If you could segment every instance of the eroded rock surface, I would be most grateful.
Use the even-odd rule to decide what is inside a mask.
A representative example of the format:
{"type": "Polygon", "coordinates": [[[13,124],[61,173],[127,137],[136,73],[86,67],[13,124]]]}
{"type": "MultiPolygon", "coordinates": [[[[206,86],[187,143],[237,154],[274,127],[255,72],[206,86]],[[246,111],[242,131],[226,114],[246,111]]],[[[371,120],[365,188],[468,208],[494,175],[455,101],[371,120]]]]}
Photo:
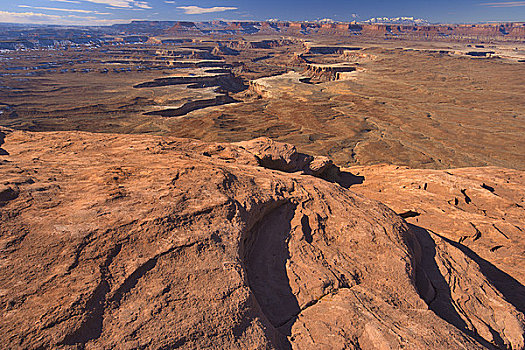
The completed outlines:
{"type": "Polygon", "coordinates": [[[504,321],[503,312],[492,300],[493,293],[500,294],[521,313],[525,312],[525,213],[525,175],[523,171],[493,167],[443,170],[424,170],[387,165],[365,167],[355,167],[348,169],[358,175],[364,176],[365,180],[351,189],[373,199],[380,200],[406,219],[419,239],[422,247],[423,263],[437,292],[429,290],[430,308],[460,328],[472,331],[503,348],[512,344],[512,348],[523,348],[523,328],[515,328],[504,321]],[[483,278],[471,275],[474,268],[483,278]]]}
{"type": "MultiPolygon", "coordinates": [[[[488,276],[482,263],[459,243],[409,225],[386,206],[335,183],[299,172],[291,173],[260,167],[261,157],[240,146],[152,136],[107,135],[72,132],[33,133],[3,130],[5,155],[0,155],[1,192],[12,191],[17,194],[3,196],[0,211],[0,339],[7,348],[217,348],[338,349],[441,348],[446,349],[523,348],[524,320],[521,307],[488,276]],[[434,251],[434,260],[429,259],[429,251],[434,251]],[[457,324],[458,317],[466,324],[457,324]]],[[[326,160],[312,160],[310,167],[322,169],[326,160]]]]}

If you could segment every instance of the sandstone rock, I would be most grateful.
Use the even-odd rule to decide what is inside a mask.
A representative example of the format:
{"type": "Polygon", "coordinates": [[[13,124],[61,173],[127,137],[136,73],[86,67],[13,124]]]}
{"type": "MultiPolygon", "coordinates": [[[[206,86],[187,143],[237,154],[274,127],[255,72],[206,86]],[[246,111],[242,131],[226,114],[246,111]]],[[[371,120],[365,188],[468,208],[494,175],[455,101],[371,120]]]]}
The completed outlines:
{"type": "MultiPolygon", "coordinates": [[[[491,167],[444,170],[423,170],[387,165],[368,167],[354,167],[347,170],[365,177],[362,184],[354,186],[352,190],[383,202],[407,219],[422,244],[423,256],[432,257],[423,263],[438,297],[431,301],[430,308],[459,328],[467,329],[501,348],[521,349],[525,346],[523,327],[511,322],[504,321],[516,317],[508,315],[509,309],[525,313],[525,239],[525,196],[525,171],[491,167]],[[493,303],[493,294],[505,298],[507,306],[512,305],[511,309],[493,303]],[[440,295],[447,295],[448,301],[440,300],[440,295]]],[[[428,290],[429,297],[433,291],[428,290]]]]}
{"type": "Polygon", "coordinates": [[[236,144],[254,155],[260,160],[261,166],[271,169],[279,170],[287,172],[293,172],[300,171],[311,161],[312,157],[307,155],[299,154],[294,146],[286,143],[278,142],[266,137],[262,137],[247,141],[243,141],[236,144]]]}
{"type": "Polygon", "coordinates": [[[315,176],[320,177],[332,167],[334,166],[332,161],[327,157],[322,156],[318,156],[313,159],[308,165],[308,172],[315,176]]]}
{"type": "MultiPolygon", "coordinates": [[[[139,135],[115,135],[72,132],[32,133],[15,131],[6,135],[4,147],[10,155],[1,157],[0,174],[4,186],[16,186],[19,194],[0,208],[0,338],[5,348],[152,348],[283,349],[452,348],[478,349],[496,346],[518,349],[524,345],[518,335],[524,326],[523,315],[492,280],[479,260],[454,242],[410,226],[386,206],[323,179],[259,167],[251,153],[237,145],[204,143],[199,141],[139,135]],[[456,325],[454,317],[464,309],[460,317],[467,326],[456,325]],[[475,292],[469,299],[466,291],[475,292]]],[[[278,164],[294,164],[293,151],[286,146],[284,156],[269,149],[278,164]]]]}
{"type": "Polygon", "coordinates": [[[312,156],[299,153],[294,146],[286,143],[278,142],[266,137],[261,137],[256,139],[235,143],[242,148],[257,157],[260,165],[266,168],[288,172],[301,172],[333,182],[343,182],[339,168],[327,157],[323,156],[312,156]]]}

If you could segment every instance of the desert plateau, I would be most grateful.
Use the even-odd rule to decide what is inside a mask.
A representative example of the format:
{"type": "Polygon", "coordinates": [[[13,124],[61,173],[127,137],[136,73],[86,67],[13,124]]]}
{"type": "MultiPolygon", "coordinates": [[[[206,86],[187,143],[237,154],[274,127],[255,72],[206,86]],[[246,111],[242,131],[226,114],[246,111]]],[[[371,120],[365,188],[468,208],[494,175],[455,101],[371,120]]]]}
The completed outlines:
{"type": "MultiPolygon", "coordinates": [[[[432,349],[525,349],[525,21],[460,24],[429,23],[406,17],[343,21],[233,20],[136,20],[104,26],[42,25],[0,23],[0,340],[4,349],[432,349]]],[[[188,16],[233,9],[229,7],[180,6],[188,16]]],[[[124,3],[148,11],[153,2],[129,1],[124,3]]]]}

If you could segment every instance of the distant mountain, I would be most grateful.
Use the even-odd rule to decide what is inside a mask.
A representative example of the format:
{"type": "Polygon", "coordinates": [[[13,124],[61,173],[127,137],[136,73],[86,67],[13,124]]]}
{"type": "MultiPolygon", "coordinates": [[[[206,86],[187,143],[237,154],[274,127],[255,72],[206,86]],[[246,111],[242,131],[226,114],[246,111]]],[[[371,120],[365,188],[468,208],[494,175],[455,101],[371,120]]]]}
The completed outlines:
{"type": "Polygon", "coordinates": [[[385,17],[376,17],[363,21],[364,23],[377,24],[393,24],[416,25],[425,25],[430,23],[426,20],[412,17],[395,17],[391,18],[385,17]]]}
{"type": "Polygon", "coordinates": [[[324,24],[325,23],[335,23],[337,22],[332,19],[328,18],[324,18],[324,19],[313,21],[315,22],[324,24]]]}

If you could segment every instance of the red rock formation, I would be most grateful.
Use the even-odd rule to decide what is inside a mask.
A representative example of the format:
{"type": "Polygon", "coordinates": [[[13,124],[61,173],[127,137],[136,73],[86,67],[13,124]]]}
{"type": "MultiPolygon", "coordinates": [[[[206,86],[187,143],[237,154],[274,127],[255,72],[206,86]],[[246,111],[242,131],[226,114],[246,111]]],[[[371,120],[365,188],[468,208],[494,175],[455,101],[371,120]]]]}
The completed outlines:
{"type": "MultiPolygon", "coordinates": [[[[2,267],[0,274],[0,338],[5,348],[298,348],[453,348],[480,349],[484,347],[523,349],[524,320],[520,303],[501,284],[513,287],[517,296],[524,286],[491,272],[491,268],[462,244],[404,222],[398,215],[377,201],[370,200],[339,184],[345,176],[355,184],[360,179],[345,172],[335,184],[306,174],[282,172],[278,161],[274,170],[263,168],[264,159],[280,159],[290,166],[298,156],[293,147],[262,139],[242,146],[138,135],[109,135],[72,132],[33,133],[5,130],[1,131],[0,248],[2,267]]],[[[494,195],[512,197],[512,189],[524,191],[522,185],[515,181],[494,183],[494,195]]],[[[318,170],[327,164],[322,158],[308,166],[318,170]]],[[[515,216],[511,224],[523,225],[523,216],[515,216]]],[[[503,176],[509,180],[524,174],[508,172],[503,176]]],[[[466,190],[474,203],[478,201],[475,191],[466,190]]],[[[383,178],[381,184],[388,184],[394,176],[383,178]]],[[[481,171],[475,181],[485,181],[481,171]]]]}
{"type": "MultiPolygon", "coordinates": [[[[344,36],[361,34],[371,36],[378,36],[391,35],[416,39],[438,39],[443,36],[461,39],[486,39],[493,38],[514,40],[525,38],[525,23],[520,22],[512,23],[498,23],[463,25],[450,24],[430,25],[363,24],[353,23],[323,23],[325,24],[306,22],[251,22],[235,21],[229,22],[222,21],[202,22],[198,26],[193,22],[177,22],[164,33],[170,35],[180,35],[184,34],[201,35],[200,27],[207,31],[232,32],[246,34],[271,34],[280,33],[293,35],[298,34],[306,35],[311,34],[344,36]]],[[[136,30],[143,34],[146,29],[144,24],[148,21],[135,22],[128,25],[120,25],[118,26],[131,35],[136,30]]],[[[151,22],[155,33],[158,29],[159,22],[151,22]]]]}
{"type": "Polygon", "coordinates": [[[194,22],[186,22],[180,21],[175,24],[170,28],[166,30],[166,34],[171,35],[183,34],[190,33],[197,34],[201,34],[201,33],[196,26],[194,22]]]}
{"type": "MultiPolygon", "coordinates": [[[[338,23],[284,22],[250,22],[236,21],[230,22],[218,21],[200,23],[199,27],[193,22],[178,22],[164,32],[169,35],[177,35],[188,34],[199,35],[203,33],[197,28],[204,28],[210,31],[226,31],[247,34],[273,34],[277,33],[292,34],[305,34],[336,35],[343,36],[360,34],[371,36],[378,36],[391,35],[415,39],[419,38],[428,39],[438,39],[443,36],[461,39],[484,39],[493,38],[514,40],[525,38],[525,24],[520,22],[459,25],[454,24],[432,25],[412,25],[378,24],[338,23]]],[[[127,32],[131,34],[136,26],[142,34],[145,30],[146,21],[130,23],[127,32]]],[[[158,22],[152,22],[152,31],[159,26],[158,22]]],[[[118,25],[125,30],[127,25],[118,25]]]]}
{"type": "Polygon", "coordinates": [[[356,66],[349,64],[336,64],[332,65],[326,64],[319,64],[307,63],[306,74],[312,77],[328,81],[333,80],[338,80],[340,77],[340,73],[356,71],[356,66]]]}
{"type": "MultiPolygon", "coordinates": [[[[398,213],[415,213],[408,216],[407,221],[438,233],[453,241],[461,243],[474,251],[481,257],[492,262],[525,285],[525,257],[520,254],[525,248],[523,220],[525,216],[525,203],[520,189],[525,185],[525,175],[523,171],[491,167],[454,169],[446,171],[436,170],[421,170],[392,166],[351,167],[351,171],[366,177],[362,185],[353,186],[353,190],[386,203],[398,213]]],[[[525,309],[525,298],[522,305],[525,309]]]]}

